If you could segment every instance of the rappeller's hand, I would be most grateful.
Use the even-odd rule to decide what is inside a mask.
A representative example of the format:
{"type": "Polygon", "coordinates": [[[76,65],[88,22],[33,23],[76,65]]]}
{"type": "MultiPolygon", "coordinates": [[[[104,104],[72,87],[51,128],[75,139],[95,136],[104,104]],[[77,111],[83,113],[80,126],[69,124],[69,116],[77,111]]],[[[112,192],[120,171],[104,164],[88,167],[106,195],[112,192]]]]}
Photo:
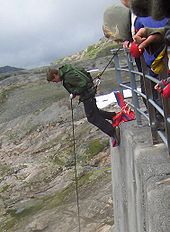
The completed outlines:
{"type": "Polygon", "coordinates": [[[74,97],[75,99],[77,95],[71,93],[69,97],[70,100],[74,99],[74,97]]]}
{"type": "Polygon", "coordinates": [[[95,85],[98,86],[100,85],[101,81],[99,77],[98,76],[95,80],[95,85]]]}
{"type": "Polygon", "coordinates": [[[70,93],[69,98],[71,100],[74,98],[72,93],[71,95],[70,93]]]}

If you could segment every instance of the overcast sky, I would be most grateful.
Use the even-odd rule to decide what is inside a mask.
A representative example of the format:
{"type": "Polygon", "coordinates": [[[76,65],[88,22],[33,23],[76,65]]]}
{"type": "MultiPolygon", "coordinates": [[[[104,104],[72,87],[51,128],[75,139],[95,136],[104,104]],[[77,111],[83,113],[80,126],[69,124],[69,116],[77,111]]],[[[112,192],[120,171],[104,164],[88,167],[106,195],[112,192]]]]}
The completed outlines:
{"type": "Polygon", "coordinates": [[[103,11],[109,6],[115,3],[121,4],[119,0],[0,0],[0,66],[8,65],[18,67],[29,68],[41,66],[49,64],[57,58],[59,58],[70,55],[87,47],[87,46],[96,42],[103,36],[101,27],[103,19],[103,11]]]}

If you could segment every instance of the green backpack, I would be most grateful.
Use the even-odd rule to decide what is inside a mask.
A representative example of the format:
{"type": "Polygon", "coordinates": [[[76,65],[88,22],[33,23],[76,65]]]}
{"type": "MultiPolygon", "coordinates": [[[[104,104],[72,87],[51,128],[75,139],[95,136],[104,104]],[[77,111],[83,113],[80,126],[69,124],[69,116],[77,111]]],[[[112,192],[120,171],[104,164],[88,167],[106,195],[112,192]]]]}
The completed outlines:
{"type": "Polygon", "coordinates": [[[87,91],[91,92],[93,89],[93,93],[95,88],[94,85],[93,80],[89,72],[87,72],[84,68],[80,67],[76,67],[70,64],[66,64],[59,68],[60,74],[62,76],[63,82],[64,87],[68,90],[68,92],[78,95],[81,95],[84,91],[88,92],[87,91]],[[76,88],[75,85],[75,81],[76,83],[76,88]]]}

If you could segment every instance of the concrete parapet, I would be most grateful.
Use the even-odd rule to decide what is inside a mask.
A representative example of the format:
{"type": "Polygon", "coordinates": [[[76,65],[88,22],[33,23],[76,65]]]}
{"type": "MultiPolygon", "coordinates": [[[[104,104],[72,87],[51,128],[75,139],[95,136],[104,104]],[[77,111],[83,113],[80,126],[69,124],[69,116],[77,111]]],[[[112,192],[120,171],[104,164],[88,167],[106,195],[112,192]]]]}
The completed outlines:
{"type": "Polygon", "coordinates": [[[121,145],[117,148],[111,148],[112,162],[112,177],[114,212],[116,232],[170,232],[170,159],[167,148],[163,143],[156,145],[152,145],[151,133],[149,126],[143,125],[142,127],[136,126],[135,121],[121,124],[121,145]]]}

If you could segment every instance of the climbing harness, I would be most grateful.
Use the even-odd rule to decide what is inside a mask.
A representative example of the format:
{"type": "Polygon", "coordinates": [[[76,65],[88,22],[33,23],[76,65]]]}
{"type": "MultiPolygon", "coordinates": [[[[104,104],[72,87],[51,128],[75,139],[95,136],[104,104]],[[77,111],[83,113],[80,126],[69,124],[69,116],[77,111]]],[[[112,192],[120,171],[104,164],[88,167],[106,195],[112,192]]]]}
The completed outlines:
{"type": "Polygon", "coordinates": [[[77,165],[77,161],[76,148],[75,135],[74,120],[73,102],[73,98],[71,98],[70,101],[72,116],[72,130],[73,144],[73,148],[74,160],[75,176],[75,182],[76,198],[77,208],[78,224],[79,232],[81,231],[80,222],[80,210],[79,199],[78,184],[78,180],[77,165]]]}

